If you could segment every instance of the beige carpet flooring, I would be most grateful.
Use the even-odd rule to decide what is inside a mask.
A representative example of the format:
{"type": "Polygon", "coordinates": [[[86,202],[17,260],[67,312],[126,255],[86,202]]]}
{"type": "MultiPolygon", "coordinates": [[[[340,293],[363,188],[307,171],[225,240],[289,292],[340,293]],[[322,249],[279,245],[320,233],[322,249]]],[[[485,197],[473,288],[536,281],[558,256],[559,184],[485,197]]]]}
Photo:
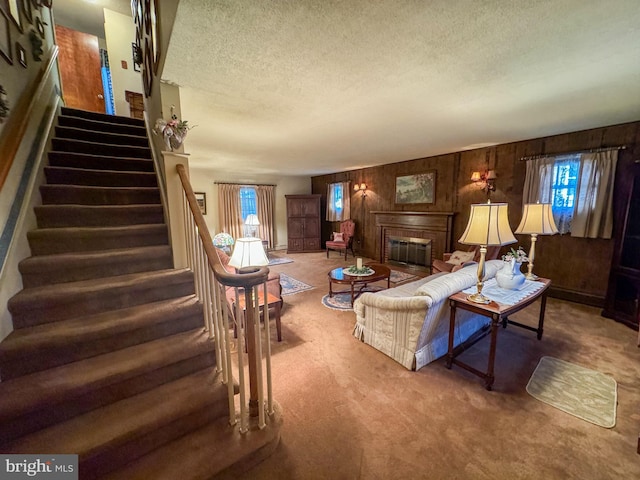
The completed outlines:
{"type": "MultiPolygon", "coordinates": [[[[637,332],[601,316],[600,309],[549,298],[543,339],[538,342],[534,333],[512,326],[499,331],[494,391],[484,390],[482,380],[457,367],[447,371],[441,358],[416,372],[408,371],[395,361],[351,336],[356,314],[327,309],[321,305],[321,297],[328,292],[327,271],[354,263],[333,253],[329,259],[322,253],[289,255],[295,262],[271,267],[317,288],[286,297],[282,317],[283,342],[273,344],[274,395],[284,413],[281,441],[273,455],[239,478],[244,479],[578,479],[640,479],[640,455],[636,453],[640,428],[640,349],[636,344],[637,332]],[[524,388],[542,356],[552,356],[612,375],[618,383],[617,424],[611,429],[601,428],[545,404],[528,395],[524,388]]],[[[489,340],[487,336],[461,356],[484,371],[489,340]]],[[[514,316],[517,321],[536,325],[539,302],[514,316]]]]}

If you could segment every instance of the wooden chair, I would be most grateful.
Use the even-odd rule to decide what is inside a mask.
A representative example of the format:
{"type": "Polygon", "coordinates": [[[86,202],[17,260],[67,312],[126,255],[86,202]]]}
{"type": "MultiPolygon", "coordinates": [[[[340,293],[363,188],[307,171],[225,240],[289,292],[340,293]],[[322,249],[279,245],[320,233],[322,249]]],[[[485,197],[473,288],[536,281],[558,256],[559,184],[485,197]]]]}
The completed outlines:
{"type": "Polygon", "coordinates": [[[329,250],[335,250],[340,251],[344,250],[345,256],[345,261],[347,258],[347,252],[349,248],[353,256],[356,257],[352,246],[355,229],[355,223],[351,220],[346,220],[340,223],[340,232],[336,232],[332,233],[331,239],[326,242],[326,251],[327,259],[329,256],[329,250]],[[339,233],[340,237],[334,234],[339,233]]]}

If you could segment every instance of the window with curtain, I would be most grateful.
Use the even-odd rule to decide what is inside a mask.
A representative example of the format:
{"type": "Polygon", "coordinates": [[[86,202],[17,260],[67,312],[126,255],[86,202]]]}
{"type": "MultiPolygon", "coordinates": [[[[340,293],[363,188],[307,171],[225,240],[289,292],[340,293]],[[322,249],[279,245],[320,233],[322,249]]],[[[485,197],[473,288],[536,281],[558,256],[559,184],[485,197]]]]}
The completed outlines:
{"type": "Polygon", "coordinates": [[[350,182],[339,182],[337,183],[328,184],[327,195],[327,209],[326,220],[331,221],[342,221],[350,219],[350,182]]]}
{"type": "Polygon", "coordinates": [[[611,238],[613,227],[613,190],[618,154],[618,149],[603,151],[536,158],[527,161],[525,181],[523,192],[523,203],[551,203],[555,222],[561,234],[568,233],[575,237],[596,238],[611,238]]]}
{"type": "Polygon", "coordinates": [[[249,214],[257,214],[260,224],[257,230],[257,236],[266,241],[271,249],[275,244],[275,185],[252,185],[218,184],[219,218],[221,231],[229,233],[235,238],[244,237],[244,222],[249,214]]]}

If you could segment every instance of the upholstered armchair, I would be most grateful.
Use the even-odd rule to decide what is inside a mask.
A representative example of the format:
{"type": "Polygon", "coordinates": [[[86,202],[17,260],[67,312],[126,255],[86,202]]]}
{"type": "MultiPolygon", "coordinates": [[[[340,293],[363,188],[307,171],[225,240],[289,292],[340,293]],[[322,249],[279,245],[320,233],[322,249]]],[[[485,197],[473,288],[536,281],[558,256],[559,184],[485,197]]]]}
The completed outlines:
{"type": "Polygon", "coordinates": [[[347,259],[347,252],[349,248],[353,256],[356,257],[352,246],[355,229],[355,223],[351,220],[346,220],[340,223],[340,232],[333,232],[331,239],[326,242],[326,251],[327,259],[329,256],[329,250],[335,250],[340,251],[344,250],[345,260],[347,259]]]}
{"type": "MultiPolygon", "coordinates": [[[[479,262],[480,258],[480,246],[473,246],[467,251],[456,251],[452,253],[443,253],[443,260],[435,259],[432,265],[432,274],[443,272],[448,273],[454,272],[470,264],[479,262]]],[[[485,261],[497,259],[501,246],[488,246],[485,261]]]]}

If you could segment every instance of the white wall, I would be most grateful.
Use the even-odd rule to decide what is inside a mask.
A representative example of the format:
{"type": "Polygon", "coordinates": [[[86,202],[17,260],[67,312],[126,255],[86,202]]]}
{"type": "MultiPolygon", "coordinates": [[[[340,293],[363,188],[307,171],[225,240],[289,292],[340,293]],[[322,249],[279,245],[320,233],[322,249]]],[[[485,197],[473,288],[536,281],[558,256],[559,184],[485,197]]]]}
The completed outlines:
{"type": "Polygon", "coordinates": [[[105,25],[104,23],[105,36],[110,66],[116,115],[130,116],[129,104],[126,102],[125,91],[143,93],[142,78],[141,73],[134,70],[132,54],[132,44],[135,40],[135,26],[131,17],[104,8],[105,25]],[[127,69],[123,69],[121,61],[126,61],[127,69]]]}
{"type": "Polygon", "coordinates": [[[287,249],[286,195],[293,194],[311,194],[311,177],[259,175],[235,175],[224,172],[196,168],[192,166],[190,170],[190,178],[193,189],[197,192],[202,192],[206,193],[207,213],[205,219],[212,237],[218,232],[218,186],[213,182],[222,182],[250,184],[271,184],[276,185],[275,194],[275,241],[276,249],[287,249]]]}

